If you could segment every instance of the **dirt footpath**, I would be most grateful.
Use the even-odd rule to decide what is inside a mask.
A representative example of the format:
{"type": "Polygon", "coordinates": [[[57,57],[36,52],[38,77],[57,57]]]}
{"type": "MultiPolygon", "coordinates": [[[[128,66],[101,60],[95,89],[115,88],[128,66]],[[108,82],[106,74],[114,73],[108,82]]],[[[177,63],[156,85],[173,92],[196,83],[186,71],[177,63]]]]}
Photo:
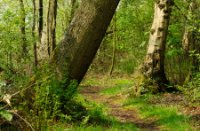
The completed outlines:
{"type": "Polygon", "coordinates": [[[105,104],[108,108],[108,114],[114,117],[118,120],[123,123],[131,123],[140,129],[146,131],[144,130],[151,131],[159,131],[159,127],[160,126],[156,125],[156,120],[152,118],[150,119],[143,119],[139,117],[139,115],[136,110],[132,109],[128,109],[124,108],[122,104],[123,102],[126,98],[126,96],[119,95],[113,96],[109,96],[100,94],[100,92],[103,88],[96,86],[87,86],[89,87],[85,87],[81,90],[81,94],[89,101],[96,102],[96,103],[105,104]]]}

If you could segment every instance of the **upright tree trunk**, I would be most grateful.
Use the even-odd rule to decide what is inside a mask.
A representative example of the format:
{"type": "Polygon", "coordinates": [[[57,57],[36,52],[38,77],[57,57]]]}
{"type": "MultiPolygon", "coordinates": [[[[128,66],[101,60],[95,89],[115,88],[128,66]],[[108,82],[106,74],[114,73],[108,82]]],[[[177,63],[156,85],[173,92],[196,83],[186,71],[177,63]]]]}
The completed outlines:
{"type": "Polygon", "coordinates": [[[195,51],[192,53],[197,54],[199,54],[200,52],[200,42],[199,37],[200,33],[199,32],[200,26],[199,22],[196,22],[194,21],[200,19],[199,11],[200,7],[198,2],[195,0],[194,0],[190,3],[189,7],[189,11],[187,25],[186,25],[182,43],[184,51],[185,51],[185,56],[188,57],[186,58],[191,60],[193,66],[191,70],[191,74],[195,74],[194,73],[199,71],[199,67],[200,63],[197,57],[198,56],[193,55],[191,58],[189,57],[190,55],[190,51],[195,51]],[[191,22],[192,24],[192,25],[190,24],[191,22]]]}
{"type": "Polygon", "coordinates": [[[155,82],[158,86],[158,87],[162,87],[167,81],[164,70],[164,60],[165,48],[167,36],[168,29],[171,11],[172,6],[173,4],[173,0],[157,0],[157,1],[154,6],[154,18],[150,33],[150,35],[146,57],[144,61],[143,70],[143,74],[148,78],[149,78],[155,82]]]}
{"type": "Polygon", "coordinates": [[[47,60],[49,59],[48,50],[47,34],[47,19],[43,19],[46,18],[47,18],[47,9],[44,8],[44,6],[46,3],[47,2],[43,3],[44,1],[42,0],[37,1],[39,2],[38,5],[38,32],[39,35],[38,40],[38,52],[37,50],[38,56],[38,61],[42,61],[47,60]]]}
{"type": "Polygon", "coordinates": [[[43,0],[39,0],[39,16],[38,23],[39,23],[38,28],[39,40],[41,44],[42,33],[43,29],[43,0]]]}
{"type": "Polygon", "coordinates": [[[53,15],[54,13],[53,18],[52,31],[52,51],[55,49],[56,45],[56,24],[57,10],[57,0],[54,0],[53,9],[54,10],[53,13],[54,11],[53,15]]]}
{"type": "Polygon", "coordinates": [[[49,0],[49,4],[47,16],[47,39],[48,51],[49,56],[54,49],[55,49],[56,45],[56,24],[57,8],[57,0],[49,0]]]}
{"type": "Polygon", "coordinates": [[[76,13],[65,34],[63,39],[57,47],[55,51],[54,59],[56,63],[57,67],[57,71],[59,74],[60,78],[65,78],[66,76],[69,77],[69,80],[77,80],[78,83],[80,83],[85,74],[89,67],[94,57],[106,32],[106,30],[112,18],[116,8],[119,2],[119,0],[84,0],[86,1],[82,2],[80,8],[76,13]]]}
{"type": "Polygon", "coordinates": [[[115,59],[116,55],[116,47],[117,39],[116,32],[117,28],[116,30],[117,26],[116,24],[117,20],[117,17],[116,12],[113,19],[114,23],[113,30],[113,46],[112,55],[112,59],[111,63],[112,61],[110,71],[109,73],[111,77],[114,69],[115,63],[115,61],[116,57],[115,59]]]}
{"type": "Polygon", "coordinates": [[[25,26],[26,15],[25,11],[24,4],[23,0],[19,0],[20,4],[20,14],[21,18],[20,25],[21,36],[22,50],[22,57],[26,57],[27,53],[28,53],[27,49],[26,36],[26,28],[25,30],[26,24],[25,26]]]}
{"type": "Polygon", "coordinates": [[[33,20],[32,31],[33,45],[34,59],[34,64],[36,68],[38,64],[37,51],[37,44],[35,34],[36,20],[36,1],[34,0],[32,0],[33,8],[33,20]]]}

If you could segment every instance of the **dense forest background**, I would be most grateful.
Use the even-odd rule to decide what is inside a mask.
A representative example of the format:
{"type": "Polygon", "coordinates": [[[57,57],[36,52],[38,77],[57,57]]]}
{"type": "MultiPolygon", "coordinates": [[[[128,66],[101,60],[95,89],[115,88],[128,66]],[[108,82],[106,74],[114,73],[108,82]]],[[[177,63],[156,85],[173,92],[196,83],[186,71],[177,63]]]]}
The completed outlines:
{"type": "Polygon", "coordinates": [[[200,9],[200,0],[121,0],[118,5],[118,0],[87,0],[83,1],[79,0],[0,0],[0,104],[0,122],[1,130],[76,130],[141,130],[145,129],[154,130],[198,130],[200,119],[200,74],[199,70],[200,54],[200,17],[199,13],[200,9]],[[117,114],[115,113],[120,111],[122,115],[117,114]],[[107,104],[104,100],[110,101],[107,104]],[[124,117],[128,112],[129,116],[124,117]]]}

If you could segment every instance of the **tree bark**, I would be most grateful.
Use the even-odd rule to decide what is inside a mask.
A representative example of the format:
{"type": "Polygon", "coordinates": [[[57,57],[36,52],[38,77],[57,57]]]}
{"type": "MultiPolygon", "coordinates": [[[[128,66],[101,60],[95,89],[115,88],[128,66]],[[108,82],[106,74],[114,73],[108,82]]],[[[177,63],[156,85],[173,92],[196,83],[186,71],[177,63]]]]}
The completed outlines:
{"type": "Polygon", "coordinates": [[[34,64],[36,68],[38,64],[37,49],[37,44],[35,34],[36,20],[36,1],[34,0],[32,0],[33,8],[33,20],[32,31],[33,45],[34,59],[34,64]]]}
{"type": "Polygon", "coordinates": [[[200,15],[198,13],[200,12],[198,12],[200,8],[200,3],[199,3],[195,0],[194,0],[190,3],[189,8],[189,13],[187,18],[188,18],[183,37],[182,44],[185,54],[186,58],[189,59],[190,59],[193,66],[191,70],[191,74],[195,74],[194,73],[199,71],[199,68],[200,62],[196,56],[194,54],[191,58],[189,57],[191,53],[189,52],[191,51],[195,51],[192,53],[197,54],[199,54],[200,52],[200,44],[199,37],[200,33],[199,32],[200,26],[199,22],[194,21],[200,19],[200,15]],[[192,26],[191,24],[192,22],[192,26]]]}
{"type": "Polygon", "coordinates": [[[47,62],[49,58],[48,49],[47,32],[47,21],[48,9],[44,8],[44,6],[46,3],[47,2],[43,3],[44,2],[43,0],[39,0],[38,3],[38,30],[39,37],[38,38],[38,52],[37,50],[38,54],[38,59],[39,63],[41,61],[45,62],[43,61],[47,60],[47,62]],[[45,18],[47,19],[44,19],[45,18]]]}
{"type": "Polygon", "coordinates": [[[49,5],[47,17],[47,37],[48,53],[50,57],[51,53],[52,51],[53,53],[54,48],[55,50],[56,44],[56,24],[57,8],[57,0],[49,0],[49,5]]]}
{"type": "Polygon", "coordinates": [[[25,26],[26,22],[25,24],[26,16],[26,14],[24,6],[24,4],[23,0],[19,0],[20,4],[20,14],[21,18],[20,25],[21,36],[22,50],[22,56],[23,58],[26,57],[28,52],[27,49],[26,34],[26,28],[25,30],[26,24],[25,26]]]}
{"type": "Polygon", "coordinates": [[[112,59],[111,63],[112,61],[110,70],[109,74],[111,78],[114,69],[116,56],[116,49],[117,37],[116,33],[117,27],[116,23],[117,21],[117,17],[116,12],[113,19],[114,24],[113,27],[113,46],[112,55],[112,59]]]}
{"type": "Polygon", "coordinates": [[[148,48],[146,56],[142,70],[143,74],[148,78],[149,78],[155,82],[158,86],[159,87],[163,86],[167,81],[164,70],[164,60],[165,48],[167,36],[168,29],[171,11],[172,6],[173,4],[173,0],[159,0],[155,3],[154,8],[154,18],[150,33],[149,43],[148,44],[148,48]]]}
{"type": "Polygon", "coordinates": [[[39,18],[38,23],[39,23],[38,28],[39,40],[41,44],[42,35],[43,27],[43,0],[39,0],[39,18]]]}
{"type": "Polygon", "coordinates": [[[70,24],[68,29],[65,34],[63,39],[57,47],[55,51],[54,57],[53,59],[55,62],[57,66],[57,71],[61,79],[63,79],[67,76],[70,80],[75,80],[79,83],[80,83],[89,67],[94,57],[106,32],[106,30],[114,14],[116,8],[119,2],[119,0],[84,0],[86,1],[82,2],[80,7],[77,11],[71,23],[70,24]]]}

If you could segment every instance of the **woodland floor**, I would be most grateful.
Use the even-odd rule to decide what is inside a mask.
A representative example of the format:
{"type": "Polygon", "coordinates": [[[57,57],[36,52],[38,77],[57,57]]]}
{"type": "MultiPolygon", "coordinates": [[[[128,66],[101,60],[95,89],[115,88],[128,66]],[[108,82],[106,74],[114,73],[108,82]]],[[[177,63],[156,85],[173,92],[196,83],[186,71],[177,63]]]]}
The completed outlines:
{"type": "Polygon", "coordinates": [[[155,123],[156,120],[151,118],[149,119],[143,119],[139,117],[137,111],[134,109],[128,109],[124,108],[122,104],[125,98],[124,96],[120,95],[112,96],[108,96],[100,94],[100,92],[102,89],[101,87],[95,86],[93,87],[85,87],[84,90],[81,91],[81,95],[82,93],[88,101],[95,102],[102,104],[105,104],[108,108],[108,114],[116,118],[122,123],[133,123],[134,126],[136,126],[141,129],[147,129],[153,131],[159,130],[159,126],[155,123]]]}
{"type": "MultiPolygon", "coordinates": [[[[108,90],[109,90],[109,87],[98,86],[94,86],[90,85],[89,86],[85,85],[81,90],[80,93],[85,97],[87,101],[92,102],[99,104],[103,104],[107,109],[106,111],[107,111],[108,116],[111,116],[115,118],[122,124],[127,124],[127,123],[131,124],[136,127],[137,130],[147,130],[151,131],[168,130],[200,130],[200,106],[194,106],[189,104],[189,103],[184,96],[185,95],[179,94],[171,94],[167,93],[163,94],[159,94],[158,98],[157,95],[152,97],[146,101],[145,102],[147,104],[141,105],[146,107],[137,108],[133,102],[133,106],[128,105],[124,104],[127,100],[131,96],[125,95],[128,93],[121,93],[119,89],[119,91],[114,93],[114,95],[111,93],[102,93],[103,91],[108,90]],[[162,108],[166,108],[166,110],[164,109],[160,111],[160,110],[157,112],[164,112],[168,113],[168,107],[170,113],[171,109],[172,108],[176,107],[177,111],[174,115],[178,117],[176,118],[173,119],[173,116],[169,116],[169,121],[166,120],[160,120],[165,118],[166,117],[160,118],[156,116],[162,116],[161,114],[157,113],[157,114],[150,111],[151,115],[147,115],[144,118],[144,115],[141,115],[141,111],[143,111],[139,109],[148,108],[143,110],[147,112],[147,113],[148,114],[149,110],[157,110],[156,106],[160,106],[162,108]],[[182,115],[184,117],[182,121],[178,119],[179,116],[181,120],[182,119],[182,115]],[[147,107],[148,106],[153,107],[152,109],[147,107]],[[166,123],[162,124],[163,121],[166,123]],[[174,122],[175,120],[174,125],[173,124],[173,120],[174,122]],[[172,126],[168,128],[167,126],[172,126]],[[181,124],[183,125],[178,125],[181,124]]],[[[137,101],[135,101],[135,102],[137,106],[137,101]]],[[[144,102],[142,99],[141,102],[144,102]]],[[[167,116],[166,119],[168,119],[167,116]]]]}

